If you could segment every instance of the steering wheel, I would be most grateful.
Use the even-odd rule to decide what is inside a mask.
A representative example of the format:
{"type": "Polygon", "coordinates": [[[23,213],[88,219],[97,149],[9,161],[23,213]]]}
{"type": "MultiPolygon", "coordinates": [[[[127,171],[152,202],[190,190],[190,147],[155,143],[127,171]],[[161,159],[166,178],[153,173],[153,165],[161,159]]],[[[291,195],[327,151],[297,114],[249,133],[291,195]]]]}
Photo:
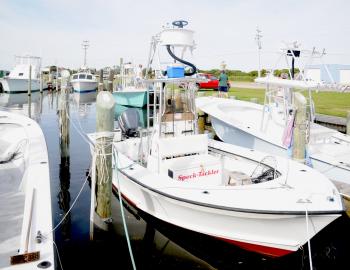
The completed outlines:
{"type": "Polygon", "coordinates": [[[172,24],[173,25],[179,28],[183,28],[183,27],[188,25],[188,21],[182,20],[176,20],[178,21],[173,21],[172,24]]]}

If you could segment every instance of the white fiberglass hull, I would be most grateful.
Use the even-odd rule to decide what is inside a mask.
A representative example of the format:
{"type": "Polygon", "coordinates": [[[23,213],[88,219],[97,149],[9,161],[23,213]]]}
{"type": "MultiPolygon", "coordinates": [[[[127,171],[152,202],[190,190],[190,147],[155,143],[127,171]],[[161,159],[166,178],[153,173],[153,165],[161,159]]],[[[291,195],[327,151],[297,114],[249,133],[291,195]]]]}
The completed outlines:
{"type": "MultiPolygon", "coordinates": [[[[29,80],[27,79],[16,79],[7,78],[3,79],[0,79],[0,84],[2,84],[2,88],[5,93],[26,93],[28,92],[28,88],[29,80]]],[[[40,90],[40,80],[36,79],[32,79],[31,82],[31,92],[35,92],[40,90]]],[[[48,87],[42,87],[45,89],[48,87]]]]}
{"type": "Polygon", "coordinates": [[[53,245],[50,179],[48,154],[45,139],[41,129],[37,123],[31,119],[17,114],[5,112],[0,112],[0,146],[2,150],[0,154],[1,163],[0,164],[0,199],[2,208],[2,212],[0,216],[0,223],[1,227],[0,234],[1,243],[0,244],[0,269],[39,269],[39,265],[46,269],[55,269],[55,263],[53,245]],[[10,265],[10,257],[26,253],[24,252],[40,252],[40,256],[39,260],[15,265],[10,265]],[[11,153],[12,149],[17,149],[16,158],[6,158],[6,152],[11,153]],[[39,231],[42,236],[40,238],[39,231]]]}
{"type": "Polygon", "coordinates": [[[98,89],[97,88],[98,83],[93,81],[75,80],[73,81],[72,82],[73,90],[76,92],[94,92],[98,89]]]}
{"type": "MultiPolygon", "coordinates": [[[[217,135],[222,141],[244,147],[257,150],[284,157],[288,156],[287,150],[282,144],[282,140],[284,129],[283,123],[274,119],[267,120],[268,116],[266,115],[262,130],[261,123],[263,106],[258,104],[235,100],[207,97],[196,99],[197,105],[199,109],[210,115],[213,127],[217,135]]],[[[325,127],[312,123],[310,133],[310,141],[308,147],[309,155],[313,167],[326,175],[326,176],[335,181],[350,184],[350,137],[325,127]]]]}
{"type": "MultiPolygon", "coordinates": [[[[119,152],[118,157],[119,163],[118,167],[125,168],[114,172],[113,185],[116,189],[120,188],[122,195],[133,206],[163,221],[189,230],[199,232],[234,244],[248,250],[271,256],[279,257],[295,251],[307,242],[308,237],[306,231],[306,207],[308,207],[309,221],[313,226],[309,233],[310,238],[341,215],[342,208],[340,198],[337,194],[336,204],[330,203],[331,207],[321,206],[325,201],[316,202],[318,195],[311,195],[310,200],[311,204],[305,204],[299,201],[303,196],[298,191],[293,195],[294,189],[284,190],[275,190],[273,182],[269,182],[272,186],[266,190],[254,188],[250,191],[248,186],[227,188],[223,186],[219,186],[212,189],[210,187],[194,188],[190,186],[180,187],[178,181],[172,180],[169,184],[162,174],[151,173],[143,167],[135,163],[129,158],[119,152]],[[220,205],[212,203],[213,201],[224,203],[220,205]]],[[[238,147],[218,142],[212,142],[212,145],[220,147],[226,152],[238,147]]],[[[293,175],[299,167],[295,168],[290,168],[290,178],[296,179],[302,175],[293,175]]],[[[328,183],[330,193],[334,187],[331,183],[328,183]]],[[[242,154],[248,151],[241,147],[242,154]]],[[[321,186],[325,183],[320,181],[317,185],[321,186]]],[[[320,175],[316,172],[315,179],[320,175]]],[[[305,185],[301,180],[300,185],[305,185]]],[[[252,157],[256,154],[252,152],[252,157]]]]}

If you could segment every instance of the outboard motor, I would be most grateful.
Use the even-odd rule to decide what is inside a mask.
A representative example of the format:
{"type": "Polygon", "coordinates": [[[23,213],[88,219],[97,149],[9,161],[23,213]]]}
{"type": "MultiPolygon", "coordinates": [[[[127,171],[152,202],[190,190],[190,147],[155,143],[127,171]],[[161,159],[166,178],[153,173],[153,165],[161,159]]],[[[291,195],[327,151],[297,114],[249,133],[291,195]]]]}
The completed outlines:
{"type": "Polygon", "coordinates": [[[128,137],[133,137],[137,136],[138,132],[139,123],[140,123],[139,115],[136,109],[132,108],[129,108],[121,114],[118,118],[118,122],[121,129],[124,135],[128,137]]]}

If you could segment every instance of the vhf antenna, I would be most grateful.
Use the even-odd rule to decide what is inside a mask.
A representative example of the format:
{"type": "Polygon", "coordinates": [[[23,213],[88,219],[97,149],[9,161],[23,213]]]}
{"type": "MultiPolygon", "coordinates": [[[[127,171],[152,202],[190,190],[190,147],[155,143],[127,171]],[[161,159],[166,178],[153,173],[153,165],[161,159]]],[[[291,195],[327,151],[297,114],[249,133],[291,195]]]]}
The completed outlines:
{"type": "Polygon", "coordinates": [[[260,56],[262,47],[261,42],[262,35],[261,34],[262,31],[257,26],[256,31],[255,40],[257,44],[258,48],[258,77],[261,77],[260,69],[261,71],[260,61],[261,57],[260,56]]]}
{"type": "Polygon", "coordinates": [[[82,46],[84,50],[84,67],[86,67],[86,58],[87,50],[89,46],[89,42],[88,40],[84,40],[82,44],[82,46]]]}

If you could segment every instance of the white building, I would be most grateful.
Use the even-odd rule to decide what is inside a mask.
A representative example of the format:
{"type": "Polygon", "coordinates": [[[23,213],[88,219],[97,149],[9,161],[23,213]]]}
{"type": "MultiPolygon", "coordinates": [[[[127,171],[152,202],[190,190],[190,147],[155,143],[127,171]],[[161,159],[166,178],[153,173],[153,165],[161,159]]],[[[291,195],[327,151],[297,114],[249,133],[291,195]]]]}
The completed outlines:
{"type": "Polygon", "coordinates": [[[311,65],[306,67],[305,70],[305,75],[306,79],[311,80],[316,82],[335,83],[347,85],[350,85],[350,65],[330,64],[326,64],[328,65],[311,65]]]}

